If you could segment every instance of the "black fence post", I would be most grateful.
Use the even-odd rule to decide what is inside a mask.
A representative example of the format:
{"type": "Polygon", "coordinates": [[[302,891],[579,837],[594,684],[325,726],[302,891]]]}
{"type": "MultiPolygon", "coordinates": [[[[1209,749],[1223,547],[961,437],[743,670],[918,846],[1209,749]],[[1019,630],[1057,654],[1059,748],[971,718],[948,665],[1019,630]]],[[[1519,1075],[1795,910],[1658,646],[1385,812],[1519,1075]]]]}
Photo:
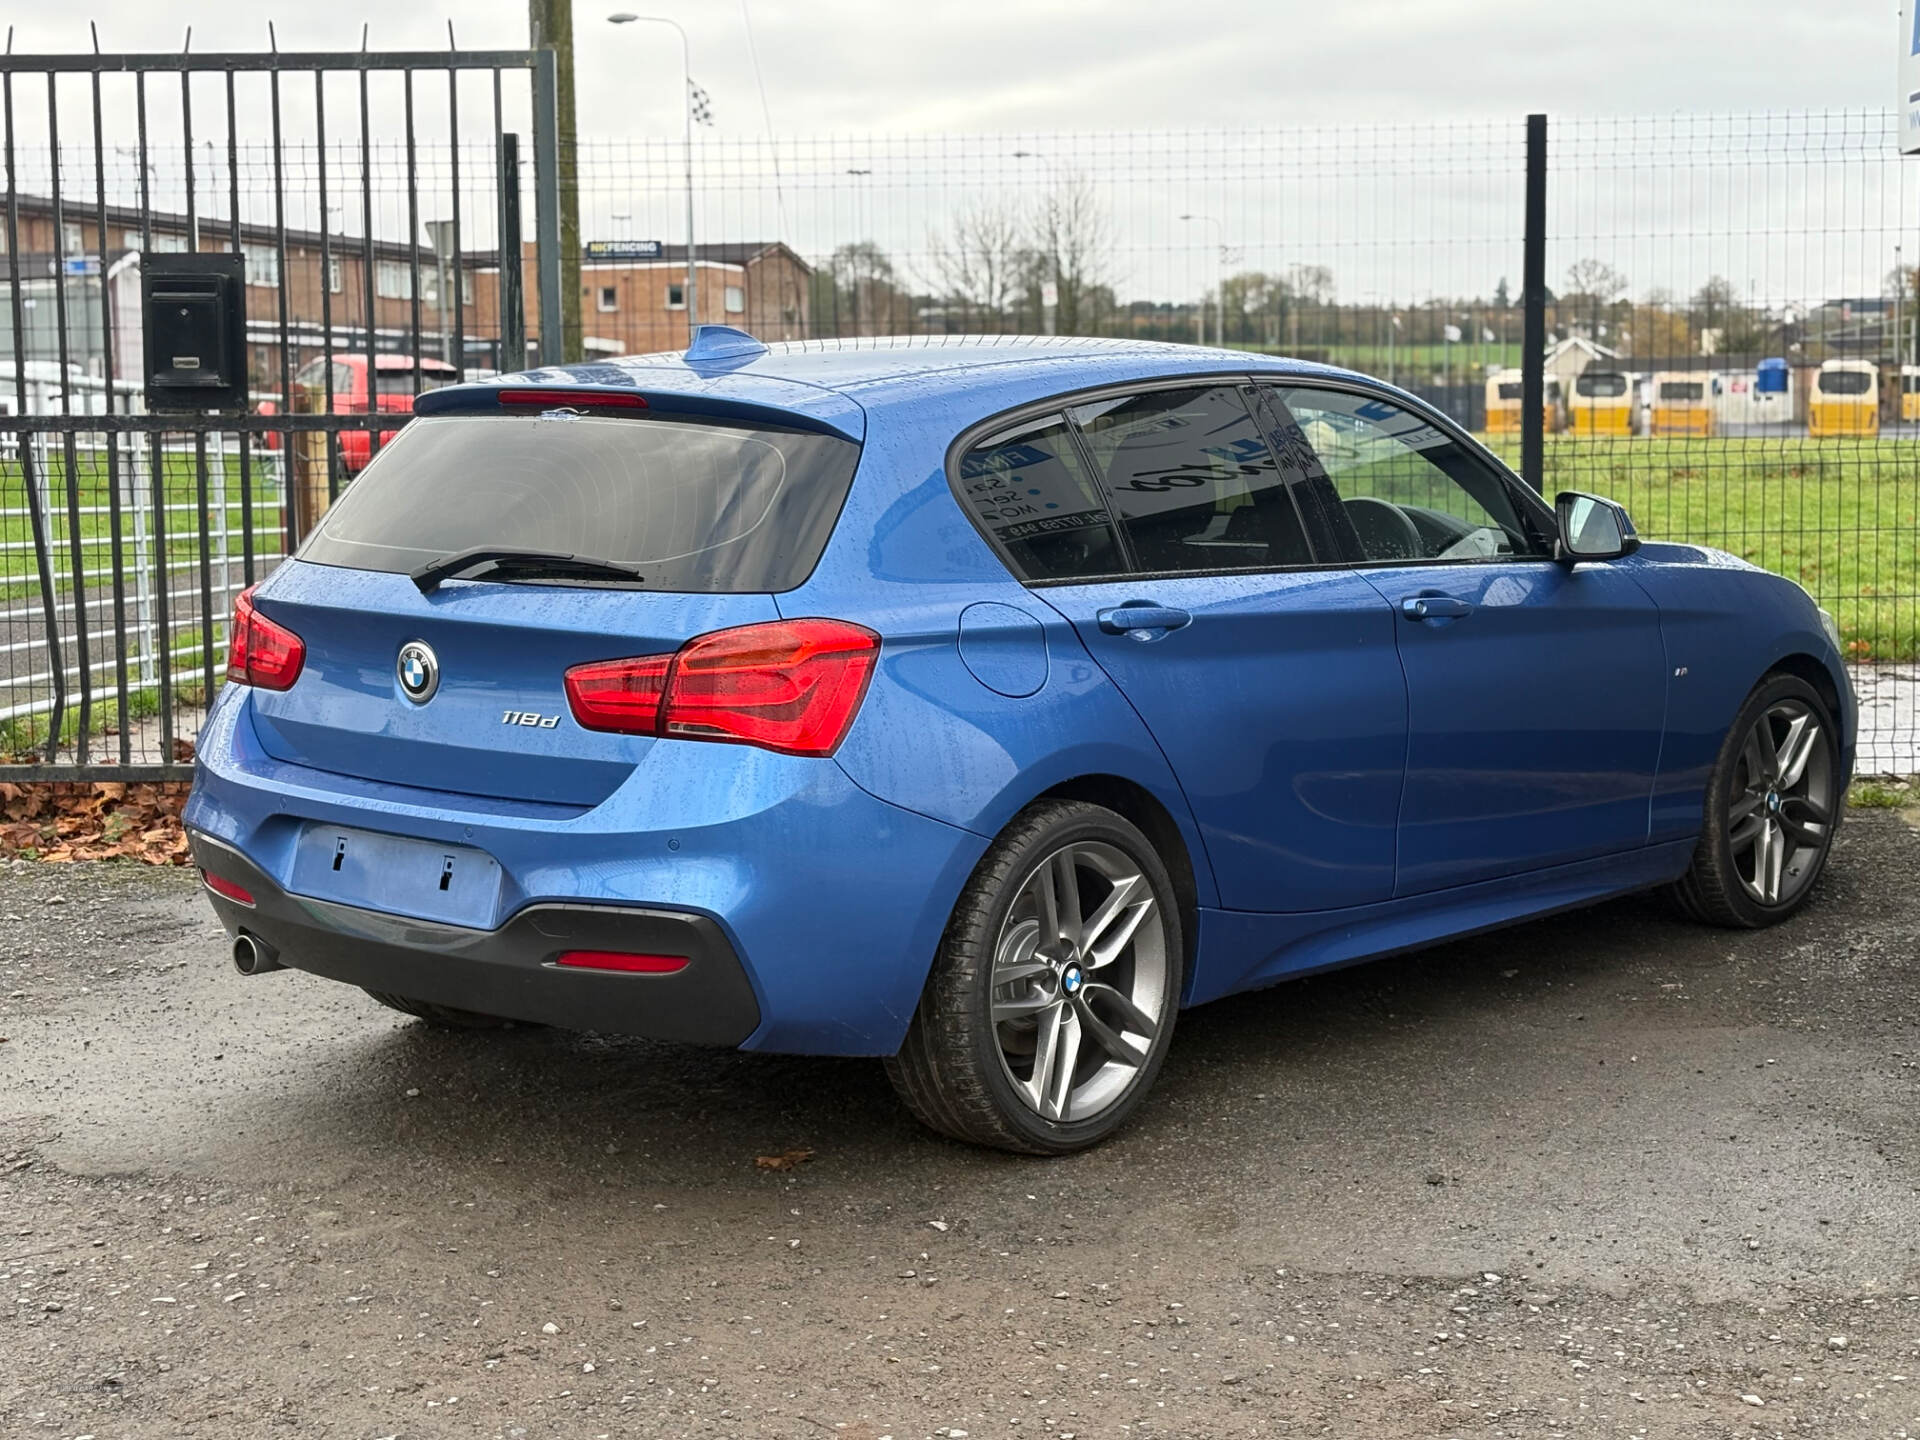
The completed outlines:
{"type": "Polygon", "coordinates": [[[1527,116],[1523,283],[1522,408],[1521,475],[1538,492],[1544,491],[1545,321],[1546,279],[1546,189],[1547,117],[1540,113],[1527,116]]]}
{"type": "Polygon", "coordinates": [[[527,357],[522,286],[519,135],[507,131],[498,137],[499,261],[498,295],[500,350],[496,363],[500,371],[515,372],[526,369],[527,357]]]}

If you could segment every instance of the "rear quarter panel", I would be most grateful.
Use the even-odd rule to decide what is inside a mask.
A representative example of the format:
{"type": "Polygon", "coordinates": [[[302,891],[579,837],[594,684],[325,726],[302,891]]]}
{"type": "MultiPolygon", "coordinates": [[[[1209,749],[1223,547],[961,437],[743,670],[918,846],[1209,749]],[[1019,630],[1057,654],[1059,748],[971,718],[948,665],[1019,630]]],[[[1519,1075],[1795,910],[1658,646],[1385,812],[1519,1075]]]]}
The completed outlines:
{"type": "Polygon", "coordinates": [[[1844,665],[1823,631],[1816,606],[1799,586],[1720,551],[1688,545],[1648,543],[1623,563],[1658,606],[1667,653],[1668,711],[1660,766],[1651,802],[1650,840],[1655,843],[1693,836],[1701,826],[1707,779],[1729,728],[1748,694],[1765,674],[1789,656],[1811,656],[1827,671],[1840,698],[1843,769],[1851,773],[1858,716],[1844,665]]]}

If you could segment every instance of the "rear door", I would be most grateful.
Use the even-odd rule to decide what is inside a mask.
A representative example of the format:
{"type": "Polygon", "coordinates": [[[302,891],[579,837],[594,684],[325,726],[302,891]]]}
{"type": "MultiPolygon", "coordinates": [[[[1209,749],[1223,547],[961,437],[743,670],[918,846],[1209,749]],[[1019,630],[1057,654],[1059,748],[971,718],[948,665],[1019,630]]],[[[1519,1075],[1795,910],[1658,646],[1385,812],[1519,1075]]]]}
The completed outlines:
{"type": "Polygon", "coordinates": [[[1393,884],[1395,822],[1405,745],[1405,700],[1390,612],[1378,592],[1350,570],[1319,568],[1294,496],[1297,478],[1282,474],[1241,384],[1219,382],[1159,388],[1098,400],[988,436],[962,459],[967,497],[1018,573],[1073,623],[1085,646],[1136,709],[1164,751],[1191,804],[1226,908],[1259,911],[1307,911],[1386,899],[1393,884]]]}
{"type": "Polygon", "coordinates": [[[1426,416],[1378,396],[1334,387],[1277,386],[1269,393],[1301,431],[1318,461],[1314,489],[1330,528],[1390,609],[1408,690],[1410,728],[1399,832],[1398,894],[1419,893],[1626,850],[1645,843],[1664,721],[1667,667],[1657,608],[1625,568],[1603,563],[1564,567],[1551,556],[1550,517],[1508,476],[1426,416]]]}
{"type": "Polygon", "coordinates": [[[505,798],[590,806],[612,792],[653,741],[587,730],[574,723],[565,698],[563,672],[576,663],[669,653],[696,634],[779,618],[773,594],[800,584],[816,563],[846,495],[859,447],[835,435],[659,416],[617,418],[558,409],[548,414],[423,416],[397,435],[346,492],[294,559],[260,588],[255,604],[305,642],[306,666],[291,690],[252,692],[255,729],[269,754],[305,766],[376,781],[505,798]],[[499,546],[619,562],[641,572],[631,581],[477,567],[422,592],[410,572],[447,554],[499,546]],[[429,650],[438,681],[425,696],[409,694],[400,677],[402,651],[417,643],[429,650]]]}

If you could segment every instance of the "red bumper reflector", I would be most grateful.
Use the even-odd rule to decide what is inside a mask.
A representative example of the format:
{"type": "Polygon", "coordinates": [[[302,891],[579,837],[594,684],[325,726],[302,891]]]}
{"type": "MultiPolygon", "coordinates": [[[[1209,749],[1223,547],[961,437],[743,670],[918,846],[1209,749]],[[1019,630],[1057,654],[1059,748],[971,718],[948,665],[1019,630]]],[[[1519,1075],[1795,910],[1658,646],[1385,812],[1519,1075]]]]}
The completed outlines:
{"type": "Polygon", "coordinates": [[[234,902],[251,907],[256,903],[251,893],[239,885],[203,869],[202,875],[205,885],[217,894],[234,902]]]}
{"type": "Polygon", "coordinates": [[[559,955],[554,962],[563,967],[646,974],[673,974],[684,970],[690,963],[689,957],[604,951],[568,951],[559,955]]]}

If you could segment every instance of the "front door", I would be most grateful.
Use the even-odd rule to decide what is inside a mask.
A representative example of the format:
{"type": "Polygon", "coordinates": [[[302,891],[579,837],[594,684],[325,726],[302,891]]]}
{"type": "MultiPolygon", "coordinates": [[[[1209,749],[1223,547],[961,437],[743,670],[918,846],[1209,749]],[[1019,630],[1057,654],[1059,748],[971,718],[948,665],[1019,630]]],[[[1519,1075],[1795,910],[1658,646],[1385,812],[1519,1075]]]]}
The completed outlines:
{"type": "Polygon", "coordinates": [[[1285,386],[1270,392],[1312,448],[1323,474],[1314,484],[1330,528],[1391,611],[1408,690],[1409,724],[1406,782],[1400,809],[1396,895],[1414,894],[1631,849],[1647,842],[1650,799],[1664,724],[1666,665],[1657,609],[1625,566],[1594,562],[1569,568],[1552,559],[1549,515],[1507,475],[1423,415],[1374,396],[1332,388],[1285,386]]]}

